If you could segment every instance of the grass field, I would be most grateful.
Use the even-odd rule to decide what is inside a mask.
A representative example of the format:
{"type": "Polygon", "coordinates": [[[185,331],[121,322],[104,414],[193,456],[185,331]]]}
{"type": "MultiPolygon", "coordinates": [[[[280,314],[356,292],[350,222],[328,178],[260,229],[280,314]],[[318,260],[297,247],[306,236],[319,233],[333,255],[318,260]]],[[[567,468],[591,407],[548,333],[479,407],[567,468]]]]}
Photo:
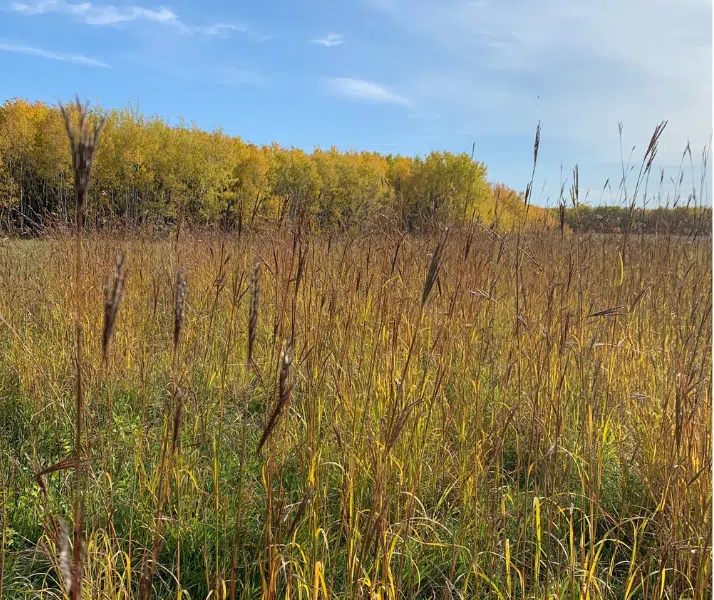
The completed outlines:
{"type": "MultiPolygon", "coordinates": [[[[173,229],[169,237],[123,232],[101,234],[83,229],[92,159],[100,129],[78,103],[76,126],[64,108],[74,167],[76,222],[74,235],[53,231],[34,241],[5,238],[0,245],[0,598],[134,599],[165,598],[411,599],[416,598],[698,599],[711,598],[712,492],[711,448],[712,238],[631,234],[635,191],[624,235],[576,235],[561,224],[525,227],[532,181],[524,196],[523,219],[512,234],[473,222],[416,236],[385,226],[336,233],[314,229],[303,218],[239,233],[173,229]]],[[[648,177],[661,129],[655,131],[640,174],[648,177]]],[[[578,214],[576,169],[572,209],[578,214]]]]}
{"type": "Polygon", "coordinates": [[[60,598],[72,584],[72,525],[81,514],[83,598],[193,597],[291,598],[711,598],[711,390],[712,282],[711,239],[635,236],[579,236],[553,231],[506,236],[478,227],[419,237],[387,232],[334,235],[295,230],[252,235],[186,234],[166,240],[88,234],[83,243],[80,285],[82,402],[77,422],[75,239],[60,236],[36,241],[5,240],[0,248],[0,453],[3,598],[60,598]],[[74,463],[79,423],[82,462],[74,463]],[[116,258],[126,256],[115,285],[116,258]],[[102,283],[109,276],[107,306],[102,283]]]}

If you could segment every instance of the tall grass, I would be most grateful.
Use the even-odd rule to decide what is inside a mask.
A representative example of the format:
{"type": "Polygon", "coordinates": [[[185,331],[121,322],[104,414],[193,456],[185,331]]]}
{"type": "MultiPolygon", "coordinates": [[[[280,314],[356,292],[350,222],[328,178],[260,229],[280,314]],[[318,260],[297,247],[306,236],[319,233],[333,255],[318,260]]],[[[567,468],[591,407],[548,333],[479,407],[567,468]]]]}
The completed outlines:
{"type": "MultiPolygon", "coordinates": [[[[81,233],[32,241],[5,240],[0,248],[0,462],[4,597],[163,598],[711,598],[711,410],[712,272],[710,239],[575,235],[564,229],[519,228],[514,235],[476,225],[423,238],[392,231],[334,234],[313,232],[300,223],[269,235],[183,232],[171,240],[81,233]],[[73,529],[72,586],[66,584],[69,521],[73,529]],[[78,287],[68,275],[73,253],[81,268],[78,287]],[[82,362],[71,360],[73,338],[82,362]]],[[[578,209],[577,176],[570,201],[578,209]]]]}
{"type": "MultiPolygon", "coordinates": [[[[76,106],[72,107],[61,106],[61,112],[65,123],[71,149],[75,194],[75,355],[76,374],[74,470],[75,475],[73,515],[74,524],[71,572],[67,573],[66,565],[64,565],[65,590],[70,594],[73,600],[77,600],[81,597],[82,583],[82,549],[84,542],[82,527],[85,485],[84,472],[85,452],[83,436],[85,403],[83,380],[82,338],[83,332],[83,260],[82,245],[84,221],[92,167],[93,158],[103,124],[101,120],[91,123],[86,106],[82,105],[77,98],[76,106]]],[[[108,337],[103,335],[103,355],[106,356],[108,337]]]]}

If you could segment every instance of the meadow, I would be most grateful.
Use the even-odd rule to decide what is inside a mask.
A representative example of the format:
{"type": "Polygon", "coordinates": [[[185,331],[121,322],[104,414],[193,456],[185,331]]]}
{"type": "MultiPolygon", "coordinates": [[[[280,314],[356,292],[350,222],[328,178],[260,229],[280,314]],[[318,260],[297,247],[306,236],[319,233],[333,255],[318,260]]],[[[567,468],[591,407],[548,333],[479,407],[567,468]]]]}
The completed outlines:
{"type": "MultiPolygon", "coordinates": [[[[582,234],[558,227],[491,227],[475,222],[413,235],[392,227],[334,232],[314,228],[299,219],[277,226],[236,231],[175,228],[165,235],[83,231],[80,222],[73,236],[59,231],[31,240],[7,237],[0,245],[0,465],[2,536],[0,595],[4,598],[372,598],[705,599],[711,594],[712,238],[699,236],[582,234]]],[[[85,201],[78,176],[77,206],[85,201]]]]}

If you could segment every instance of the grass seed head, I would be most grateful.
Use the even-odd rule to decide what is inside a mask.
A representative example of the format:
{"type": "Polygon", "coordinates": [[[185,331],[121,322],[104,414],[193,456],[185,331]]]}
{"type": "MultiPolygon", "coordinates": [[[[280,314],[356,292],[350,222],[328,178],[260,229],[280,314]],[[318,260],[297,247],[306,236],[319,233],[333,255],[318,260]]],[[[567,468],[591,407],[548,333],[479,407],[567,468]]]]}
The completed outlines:
{"type": "Polygon", "coordinates": [[[79,223],[84,214],[85,208],[85,201],[89,188],[93,160],[101,132],[104,127],[105,121],[103,117],[98,117],[92,122],[89,116],[88,105],[80,103],[78,96],[73,106],[60,105],[60,110],[62,114],[70,144],[75,185],[77,218],[79,223]],[[75,123],[73,112],[77,112],[77,118],[75,123]]]}
{"type": "Polygon", "coordinates": [[[185,318],[185,301],[188,289],[188,285],[183,273],[180,269],[177,273],[174,290],[174,319],[173,342],[174,353],[178,348],[179,341],[185,318]]]}
{"type": "Polygon", "coordinates": [[[658,147],[661,135],[666,127],[668,121],[662,121],[655,129],[651,138],[645,154],[646,171],[650,171],[658,151],[658,147]]]}

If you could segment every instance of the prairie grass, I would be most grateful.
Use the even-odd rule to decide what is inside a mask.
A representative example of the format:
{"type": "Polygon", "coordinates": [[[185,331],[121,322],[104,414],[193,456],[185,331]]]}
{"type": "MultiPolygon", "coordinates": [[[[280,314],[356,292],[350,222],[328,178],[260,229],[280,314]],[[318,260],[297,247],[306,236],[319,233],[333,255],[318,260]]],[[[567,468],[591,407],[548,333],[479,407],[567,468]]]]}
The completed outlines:
{"type": "MultiPolygon", "coordinates": [[[[78,104],[63,110],[72,150],[76,197],[75,232],[32,243],[6,239],[0,247],[0,452],[2,464],[0,594],[12,598],[280,598],[711,598],[711,430],[712,258],[709,238],[631,235],[638,187],[648,179],[664,123],[656,129],[643,160],[623,236],[574,235],[561,228],[518,227],[514,236],[475,224],[419,237],[388,229],[334,234],[312,230],[303,219],[267,233],[184,232],[178,220],[174,239],[84,232],[83,220],[94,149],[102,127],[78,104]]],[[[577,167],[571,192],[573,207],[579,209],[577,167]]],[[[533,145],[536,170],[541,127],[533,145]]],[[[523,197],[527,216],[533,182],[523,197]]]]}
{"type": "MultiPolygon", "coordinates": [[[[80,248],[84,282],[81,291],[83,469],[87,478],[80,532],[84,598],[546,598],[711,598],[711,384],[712,240],[632,235],[625,249],[622,236],[582,235],[545,229],[516,236],[479,227],[419,237],[388,231],[332,235],[295,227],[278,232],[236,235],[184,231],[173,240],[86,232],[80,248]],[[106,343],[106,319],[118,278],[124,291],[106,343]]],[[[74,239],[60,235],[37,241],[5,240],[0,247],[0,449],[3,597],[59,598],[67,593],[62,562],[78,541],[68,534],[74,524],[74,472],[60,461],[74,457],[76,429],[74,239]]]]}

